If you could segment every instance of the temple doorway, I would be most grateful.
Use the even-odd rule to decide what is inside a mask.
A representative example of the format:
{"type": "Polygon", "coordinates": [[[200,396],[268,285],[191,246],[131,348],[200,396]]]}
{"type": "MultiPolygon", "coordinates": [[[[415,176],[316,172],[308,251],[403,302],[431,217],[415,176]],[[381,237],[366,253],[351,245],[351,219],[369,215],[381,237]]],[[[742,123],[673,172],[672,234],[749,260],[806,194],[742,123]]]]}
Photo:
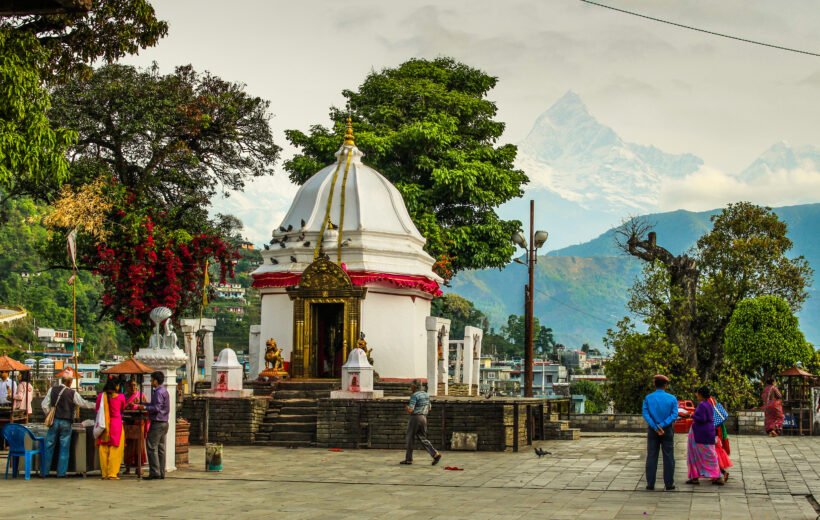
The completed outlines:
{"type": "Polygon", "coordinates": [[[311,307],[312,335],[315,341],[314,348],[316,355],[316,365],[313,372],[320,378],[337,378],[341,376],[341,368],[344,361],[344,304],[338,303],[313,303],[311,307]]]}

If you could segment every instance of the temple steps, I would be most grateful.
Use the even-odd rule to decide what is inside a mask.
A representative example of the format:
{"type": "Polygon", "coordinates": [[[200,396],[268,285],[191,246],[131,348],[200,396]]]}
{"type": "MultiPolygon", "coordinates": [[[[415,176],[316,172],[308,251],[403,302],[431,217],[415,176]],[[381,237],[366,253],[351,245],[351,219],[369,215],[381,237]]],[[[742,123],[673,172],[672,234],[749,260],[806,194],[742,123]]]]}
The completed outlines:
{"type": "Polygon", "coordinates": [[[304,447],[316,445],[316,430],[318,407],[318,399],[329,398],[331,391],[339,387],[339,380],[297,380],[295,381],[284,381],[276,383],[265,417],[256,434],[254,443],[258,445],[293,447],[304,447]]]}

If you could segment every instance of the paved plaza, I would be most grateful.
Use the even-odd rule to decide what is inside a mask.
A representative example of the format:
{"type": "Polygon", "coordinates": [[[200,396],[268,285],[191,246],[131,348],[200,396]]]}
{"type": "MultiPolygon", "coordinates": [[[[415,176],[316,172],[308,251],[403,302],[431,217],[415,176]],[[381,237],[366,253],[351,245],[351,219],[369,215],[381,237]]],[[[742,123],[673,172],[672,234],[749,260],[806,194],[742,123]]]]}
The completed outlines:
{"type": "Polygon", "coordinates": [[[1,482],[2,518],[186,518],[401,519],[512,519],[519,518],[598,519],[646,518],[663,519],[816,519],[812,496],[820,498],[820,438],[732,437],[735,464],[728,484],[723,488],[705,484],[695,487],[685,485],[685,437],[679,434],[676,445],[678,490],[645,492],[643,437],[627,434],[614,436],[585,436],[579,441],[550,441],[539,444],[553,453],[539,460],[531,450],[519,453],[486,453],[446,452],[441,464],[433,468],[423,450],[416,453],[416,464],[409,467],[397,465],[403,454],[393,450],[355,450],[298,449],[225,446],[223,473],[205,473],[203,448],[191,448],[191,467],[173,473],[164,481],[137,482],[131,476],[119,482],[102,481],[95,477],[1,482]],[[464,471],[445,471],[444,466],[457,466],[464,471]]]}

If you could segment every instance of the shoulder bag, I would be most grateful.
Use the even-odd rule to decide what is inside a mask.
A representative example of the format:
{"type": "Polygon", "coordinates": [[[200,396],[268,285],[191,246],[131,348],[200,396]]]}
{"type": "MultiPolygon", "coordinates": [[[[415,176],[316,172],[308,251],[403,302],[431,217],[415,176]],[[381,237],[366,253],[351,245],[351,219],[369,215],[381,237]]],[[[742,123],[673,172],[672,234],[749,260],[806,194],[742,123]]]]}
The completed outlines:
{"type": "Polygon", "coordinates": [[[63,393],[67,387],[64,386],[58,395],[58,397],[54,403],[50,407],[48,413],[44,419],[44,423],[47,427],[51,427],[54,423],[56,411],[56,407],[63,393]]]}

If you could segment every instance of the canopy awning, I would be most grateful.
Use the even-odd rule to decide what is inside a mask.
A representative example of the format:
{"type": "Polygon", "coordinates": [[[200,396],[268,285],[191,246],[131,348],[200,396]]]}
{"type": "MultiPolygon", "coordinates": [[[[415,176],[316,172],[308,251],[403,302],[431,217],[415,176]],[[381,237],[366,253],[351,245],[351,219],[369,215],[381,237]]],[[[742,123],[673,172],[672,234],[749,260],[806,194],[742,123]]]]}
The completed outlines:
{"type": "Polygon", "coordinates": [[[133,358],[128,359],[107,369],[100,371],[104,374],[120,374],[124,375],[137,374],[150,374],[158,370],[148,366],[133,358]]]}
{"type": "Polygon", "coordinates": [[[30,371],[32,368],[6,355],[2,355],[4,356],[0,356],[0,372],[21,371],[30,371]]]}

